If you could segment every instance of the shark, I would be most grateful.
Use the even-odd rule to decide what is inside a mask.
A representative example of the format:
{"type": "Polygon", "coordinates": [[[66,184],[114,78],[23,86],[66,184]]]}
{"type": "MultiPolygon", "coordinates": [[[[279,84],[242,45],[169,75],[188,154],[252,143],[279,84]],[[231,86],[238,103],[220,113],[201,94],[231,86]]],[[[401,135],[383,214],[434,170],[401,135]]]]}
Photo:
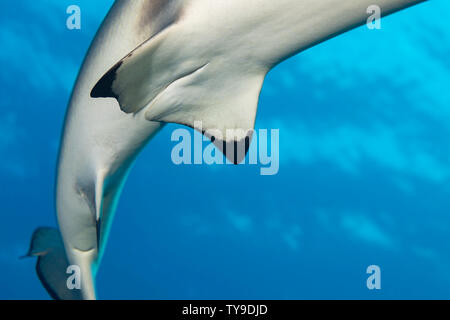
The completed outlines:
{"type": "Polygon", "coordinates": [[[318,44],[364,24],[369,17],[368,7],[377,5],[384,16],[420,3],[426,0],[156,0],[116,0],[100,27],[86,55],[75,84],[67,110],[60,147],[55,193],[58,228],[39,228],[33,233],[28,256],[37,257],[36,271],[43,285],[53,299],[97,299],[95,280],[107,242],[120,194],[134,161],[141,151],[166,123],[177,123],[197,129],[195,123],[202,122],[202,132],[234,163],[240,163],[248,150],[254,127],[260,93],[267,73],[279,63],[318,44]],[[76,266],[79,271],[79,285],[76,289],[69,285],[69,266],[76,266]],[[236,152],[240,147],[245,151],[236,152]]]}

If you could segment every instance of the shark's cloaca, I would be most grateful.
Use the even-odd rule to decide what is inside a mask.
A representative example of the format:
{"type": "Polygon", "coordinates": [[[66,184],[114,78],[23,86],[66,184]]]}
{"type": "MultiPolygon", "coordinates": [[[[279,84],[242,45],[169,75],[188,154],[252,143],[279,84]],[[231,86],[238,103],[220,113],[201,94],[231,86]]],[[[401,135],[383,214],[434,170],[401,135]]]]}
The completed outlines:
{"type": "Polygon", "coordinates": [[[370,5],[379,5],[383,16],[423,1],[419,0],[257,0],[234,1],[200,0],[185,1],[179,6],[180,1],[153,1],[165,3],[166,28],[132,51],[108,71],[99,81],[91,92],[91,97],[115,97],[123,112],[137,114],[143,112],[147,120],[182,124],[193,127],[198,120],[204,132],[234,162],[240,162],[244,156],[228,151],[230,146],[245,144],[247,149],[254,126],[259,96],[267,72],[277,64],[289,57],[321,42],[362,24],[369,16],[367,10],[370,5]]]}

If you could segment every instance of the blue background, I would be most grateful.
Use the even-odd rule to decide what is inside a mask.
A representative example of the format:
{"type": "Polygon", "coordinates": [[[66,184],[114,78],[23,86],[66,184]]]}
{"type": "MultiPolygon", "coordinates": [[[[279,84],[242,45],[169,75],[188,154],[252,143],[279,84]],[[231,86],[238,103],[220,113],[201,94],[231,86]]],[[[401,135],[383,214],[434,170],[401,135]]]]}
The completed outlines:
{"type": "MultiPolygon", "coordinates": [[[[450,31],[446,17],[450,2],[435,0],[383,19],[381,31],[362,27],[318,46],[281,64],[269,74],[261,95],[257,128],[280,128],[280,170],[278,175],[261,177],[257,166],[175,166],[169,158],[174,143],[169,138],[176,125],[169,125],[148,146],[138,160],[125,186],[97,282],[99,299],[285,299],[318,298],[343,299],[450,298],[450,153],[448,139],[450,131],[450,31]],[[382,290],[370,292],[366,287],[366,267],[372,264],[380,265],[382,273],[382,290]]],[[[0,19],[0,157],[0,299],[48,299],[34,271],[34,259],[18,260],[27,250],[32,232],[37,226],[56,226],[53,195],[57,152],[65,110],[73,84],[85,53],[112,1],[10,0],[1,2],[0,19]],[[71,31],[66,28],[66,7],[78,3],[82,12],[82,31],[71,31]]]]}

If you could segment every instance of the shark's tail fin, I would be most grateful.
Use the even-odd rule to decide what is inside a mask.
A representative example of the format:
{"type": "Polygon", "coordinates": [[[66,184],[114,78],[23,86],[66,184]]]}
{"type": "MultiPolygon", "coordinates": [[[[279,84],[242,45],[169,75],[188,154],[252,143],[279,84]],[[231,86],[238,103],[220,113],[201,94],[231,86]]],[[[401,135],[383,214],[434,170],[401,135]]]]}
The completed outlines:
{"type": "Polygon", "coordinates": [[[39,228],[34,231],[31,242],[29,251],[25,257],[38,257],[36,269],[39,279],[51,297],[57,300],[81,300],[81,294],[80,290],[70,290],[67,285],[67,281],[70,274],[66,273],[69,264],[65,252],[60,232],[54,228],[39,228]]]}

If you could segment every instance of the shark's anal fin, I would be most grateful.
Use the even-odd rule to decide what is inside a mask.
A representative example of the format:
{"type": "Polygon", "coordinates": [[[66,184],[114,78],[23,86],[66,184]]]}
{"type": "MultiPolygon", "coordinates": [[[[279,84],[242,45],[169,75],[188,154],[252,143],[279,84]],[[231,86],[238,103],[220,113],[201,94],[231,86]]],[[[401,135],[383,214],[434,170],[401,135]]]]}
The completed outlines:
{"type": "Polygon", "coordinates": [[[38,228],[33,234],[29,251],[25,257],[37,257],[36,272],[41,282],[51,297],[57,300],[81,300],[82,298],[80,290],[74,289],[72,290],[68,288],[67,281],[70,275],[66,273],[69,265],[65,252],[61,236],[58,230],[53,228],[38,228]]]}

